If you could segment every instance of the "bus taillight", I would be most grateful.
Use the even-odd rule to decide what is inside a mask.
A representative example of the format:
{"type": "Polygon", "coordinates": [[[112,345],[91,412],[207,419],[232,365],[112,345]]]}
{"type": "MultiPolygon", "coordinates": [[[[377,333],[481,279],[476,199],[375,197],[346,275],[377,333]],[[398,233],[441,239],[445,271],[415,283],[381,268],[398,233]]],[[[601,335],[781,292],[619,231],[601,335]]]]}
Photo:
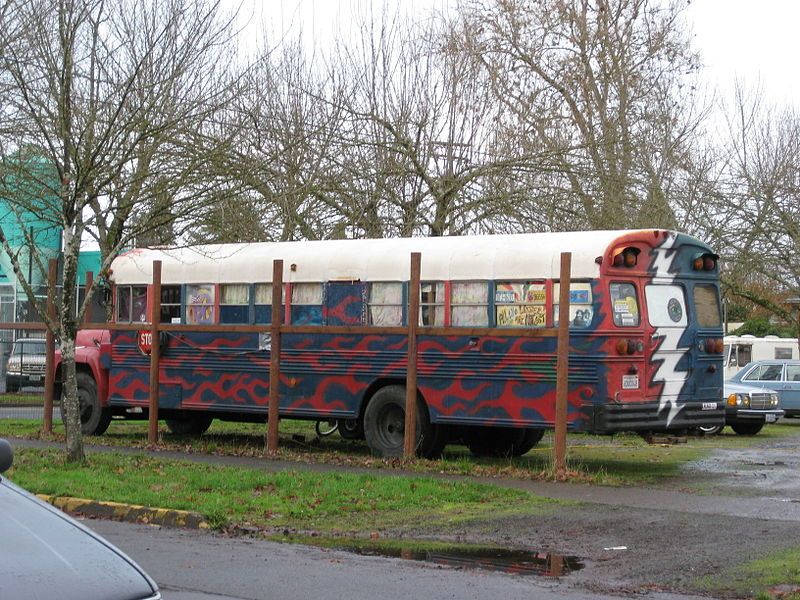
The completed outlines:
{"type": "Polygon", "coordinates": [[[714,353],[718,354],[722,354],[724,350],[724,341],[719,338],[711,339],[701,340],[698,346],[701,352],[705,352],[710,354],[714,353]]]}
{"type": "Polygon", "coordinates": [[[634,247],[625,247],[627,248],[620,249],[615,252],[613,258],[613,265],[616,267],[622,267],[631,268],[637,265],[639,249],[634,247]]]}
{"type": "Polygon", "coordinates": [[[642,352],[644,348],[643,342],[631,339],[619,339],[616,343],[616,349],[619,355],[630,355],[638,352],[642,352]]]}
{"type": "Polygon", "coordinates": [[[713,271],[717,266],[718,255],[709,253],[703,253],[705,254],[700,254],[694,257],[692,264],[693,269],[698,271],[702,270],[709,271],[713,271]]]}

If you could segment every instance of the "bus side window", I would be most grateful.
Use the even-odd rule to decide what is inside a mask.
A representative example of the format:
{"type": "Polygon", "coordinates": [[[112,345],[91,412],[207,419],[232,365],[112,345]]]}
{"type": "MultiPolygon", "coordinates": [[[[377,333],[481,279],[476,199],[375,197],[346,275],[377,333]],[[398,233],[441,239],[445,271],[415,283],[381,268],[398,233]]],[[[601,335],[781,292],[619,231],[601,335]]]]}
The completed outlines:
{"type": "Polygon", "coordinates": [[[214,311],[215,307],[215,290],[213,284],[197,284],[186,286],[186,324],[213,324],[215,319],[214,311]]]}
{"type": "Polygon", "coordinates": [[[291,293],[291,324],[302,325],[322,325],[323,288],[321,283],[298,283],[292,284],[291,293]]]}
{"type": "MultiPolygon", "coordinates": [[[[593,317],[593,301],[591,288],[591,284],[587,282],[571,282],[569,294],[569,316],[570,322],[569,327],[578,329],[590,327],[593,317]]],[[[553,318],[554,326],[558,326],[559,320],[559,311],[560,283],[555,282],[553,286],[553,318]]]]}
{"type": "Polygon", "coordinates": [[[639,310],[635,287],[633,284],[624,282],[612,282],[610,285],[610,292],[612,307],[614,324],[619,327],[637,327],[640,323],[639,310]]]}

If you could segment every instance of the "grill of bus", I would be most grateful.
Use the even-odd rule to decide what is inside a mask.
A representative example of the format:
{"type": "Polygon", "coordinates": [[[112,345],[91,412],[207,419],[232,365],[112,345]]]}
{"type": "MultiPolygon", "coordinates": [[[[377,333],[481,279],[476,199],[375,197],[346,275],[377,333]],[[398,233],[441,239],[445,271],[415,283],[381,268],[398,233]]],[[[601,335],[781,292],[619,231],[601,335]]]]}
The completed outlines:
{"type": "Polygon", "coordinates": [[[763,409],[772,408],[771,403],[771,394],[767,393],[750,393],[750,408],[757,409],[763,409]]]}

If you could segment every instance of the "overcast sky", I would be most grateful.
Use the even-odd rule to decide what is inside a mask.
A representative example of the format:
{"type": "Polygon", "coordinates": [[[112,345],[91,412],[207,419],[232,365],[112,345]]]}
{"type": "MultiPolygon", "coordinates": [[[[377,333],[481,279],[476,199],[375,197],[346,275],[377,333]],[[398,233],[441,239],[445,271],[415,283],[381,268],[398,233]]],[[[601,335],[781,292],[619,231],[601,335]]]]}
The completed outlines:
{"type": "MultiPolygon", "coordinates": [[[[706,68],[705,77],[709,84],[719,88],[723,98],[730,98],[737,78],[749,88],[759,86],[770,103],[799,105],[800,98],[800,0],[689,0],[687,16],[694,31],[695,47],[701,51],[706,68]]],[[[260,21],[267,24],[273,34],[301,27],[307,36],[314,36],[320,48],[339,31],[384,5],[399,6],[402,10],[419,15],[433,9],[444,10],[456,4],[455,0],[244,0],[243,13],[254,16],[253,23],[260,21]]],[[[237,5],[240,0],[229,0],[237,5]]]]}

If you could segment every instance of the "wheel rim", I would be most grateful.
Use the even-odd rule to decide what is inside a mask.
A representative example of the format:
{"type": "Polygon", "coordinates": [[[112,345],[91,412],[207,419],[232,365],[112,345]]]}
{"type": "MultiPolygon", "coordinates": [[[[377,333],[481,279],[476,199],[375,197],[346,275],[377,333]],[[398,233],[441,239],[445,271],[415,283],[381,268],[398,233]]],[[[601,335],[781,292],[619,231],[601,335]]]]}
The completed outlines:
{"type": "Polygon", "coordinates": [[[713,434],[718,432],[723,428],[720,426],[702,426],[698,428],[703,432],[707,434],[713,434]]]}
{"type": "Polygon", "coordinates": [[[391,405],[385,407],[378,416],[377,423],[377,432],[379,439],[384,446],[393,447],[403,446],[404,440],[405,411],[397,405],[391,405]]]}

